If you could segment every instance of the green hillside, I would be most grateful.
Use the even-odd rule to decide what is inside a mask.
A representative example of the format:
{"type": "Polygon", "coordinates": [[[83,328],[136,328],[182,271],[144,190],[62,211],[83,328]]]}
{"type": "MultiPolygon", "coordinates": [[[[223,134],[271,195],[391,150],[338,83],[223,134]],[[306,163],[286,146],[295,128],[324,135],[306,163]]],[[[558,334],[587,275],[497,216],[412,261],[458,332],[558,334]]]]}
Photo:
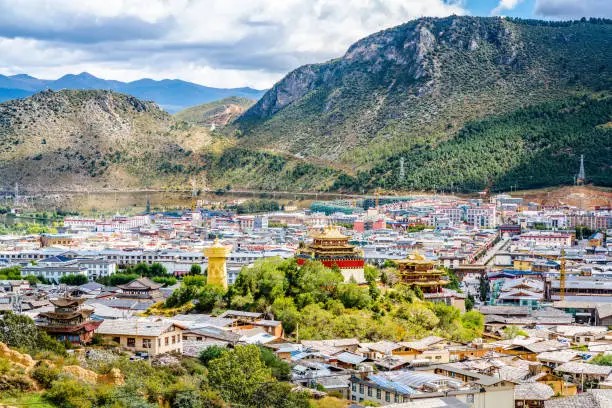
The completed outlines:
{"type": "Polygon", "coordinates": [[[283,78],[234,124],[243,132],[238,145],[251,149],[259,149],[326,162],[331,166],[347,170],[348,175],[341,176],[334,186],[353,190],[381,185],[390,189],[449,187],[472,190],[484,187],[505,188],[516,183],[510,179],[520,176],[518,182],[523,188],[572,182],[580,153],[592,158],[593,182],[611,184],[604,166],[609,165],[609,136],[606,130],[585,128],[574,122],[589,117],[588,126],[609,122],[609,103],[589,100],[608,96],[612,86],[612,25],[609,20],[596,19],[572,22],[546,22],[508,19],[452,16],[448,18],[423,18],[367,37],[352,45],[343,57],[324,63],[300,67],[283,78]],[[539,121],[538,111],[552,112],[558,107],[578,103],[590,106],[578,116],[557,113],[566,125],[539,121]],[[565,161],[550,168],[556,172],[548,179],[543,165],[552,161],[551,156],[565,161]],[[398,179],[399,157],[405,157],[407,175],[402,182],[398,179]],[[592,149],[585,137],[600,136],[603,149],[592,149]],[[534,127],[534,137],[550,143],[536,146],[526,133],[534,127]],[[436,160],[451,154],[455,156],[450,164],[436,164],[436,160]],[[559,125],[555,134],[544,128],[550,125],[559,125]],[[587,99],[579,103],[573,98],[586,95],[587,99]],[[536,151],[516,151],[523,146],[536,151]],[[480,136],[472,135],[476,127],[480,136]],[[563,134],[570,128],[573,134],[563,134]]]}

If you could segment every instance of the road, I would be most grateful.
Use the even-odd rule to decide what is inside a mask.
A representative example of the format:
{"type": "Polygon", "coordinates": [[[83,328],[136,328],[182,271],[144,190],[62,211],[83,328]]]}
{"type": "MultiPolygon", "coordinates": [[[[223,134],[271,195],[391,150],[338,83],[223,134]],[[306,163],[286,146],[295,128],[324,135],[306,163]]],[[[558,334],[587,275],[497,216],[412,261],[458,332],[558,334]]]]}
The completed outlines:
{"type": "Polygon", "coordinates": [[[479,258],[475,264],[476,265],[484,265],[488,264],[490,260],[494,257],[496,253],[500,250],[509,242],[509,238],[502,238],[498,243],[488,250],[486,254],[480,258],[479,258]]]}

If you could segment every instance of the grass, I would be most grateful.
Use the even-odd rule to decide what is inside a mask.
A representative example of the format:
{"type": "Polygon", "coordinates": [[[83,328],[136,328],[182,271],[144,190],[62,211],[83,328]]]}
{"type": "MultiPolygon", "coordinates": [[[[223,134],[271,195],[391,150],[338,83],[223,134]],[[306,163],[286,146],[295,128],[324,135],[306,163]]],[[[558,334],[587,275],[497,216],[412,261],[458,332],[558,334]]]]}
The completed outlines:
{"type": "Polygon", "coordinates": [[[30,405],[35,406],[41,408],[55,408],[55,406],[51,404],[44,400],[40,394],[24,394],[18,397],[6,398],[0,398],[0,404],[5,404],[9,406],[17,406],[23,405],[25,406],[30,405]]]}

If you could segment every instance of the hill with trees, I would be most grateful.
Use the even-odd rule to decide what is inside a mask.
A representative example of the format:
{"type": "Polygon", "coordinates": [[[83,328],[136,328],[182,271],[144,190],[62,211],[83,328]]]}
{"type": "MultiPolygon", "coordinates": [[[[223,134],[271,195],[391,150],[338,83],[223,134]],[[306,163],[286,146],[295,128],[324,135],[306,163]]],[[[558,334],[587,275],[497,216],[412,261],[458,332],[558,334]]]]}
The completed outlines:
{"type": "Polygon", "coordinates": [[[346,171],[332,188],[358,189],[381,185],[388,188],[433,188],[443,186],[469,191],[487,186],[507,189],[511,178],[518,175],[522,188],[571,182],[577,170],[580,154],[590,155],[595,183],[611,184],[605,167],[610,165],[610,105],[606,102],[612,88],[612,54],[600,51],[612,48],[612,25],[610,20],[595,19],[566,22],[550,22],[514,19],[451,16],[447,18],[422,18],[372,35],[354,43],[342,57],[323,63],[303,66],[288,74],[237,120],[241,145],[323,162],[346,171]],[[543,127],[550,125],[538,113],[556,116],[566,123],[547,134],[543,127]],[[453,154],[452,175],[441,176],[436,173],[445,170],[448,154],[453,154]],[[400,157],[410,164],[404,180],[398,179],[400,157]],[[488,149],[491,142],[495,151],[476,158],[474,149],[488,149]],[[596,136],[602,149],[592,150],[587,138],[596,136]],[[591,104],[577,115],[569,105],[591,104]],[[521,144],[516,139],[520,131],[525,139],[539,139],[521,144]],[[541,174],[551,170],[558,171],[548,179],[541,174]],[[519,152],[515,149],[532,149],[535,142],[536,152],[519,152]],[[584,129],[579,122],[591,114],[584,129]],[[593,99],[600,102],[578,101],[574,98],[593,99]],[[553,164],[557,157],[562,161],[561,165],[553,164]]]}

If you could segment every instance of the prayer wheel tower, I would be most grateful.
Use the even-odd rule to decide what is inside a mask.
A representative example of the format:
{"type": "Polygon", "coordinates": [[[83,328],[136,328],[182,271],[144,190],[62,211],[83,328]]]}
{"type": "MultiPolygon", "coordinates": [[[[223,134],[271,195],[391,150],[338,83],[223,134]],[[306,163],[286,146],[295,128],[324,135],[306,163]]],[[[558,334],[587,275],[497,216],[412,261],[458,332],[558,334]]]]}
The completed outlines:
{"type": "Polygon", "coordinates": [[[227,288],[227,277],[226,260],[231,251],[231,248],[224,246],[220,244],[218,238],[216,238],[214,244],[211,246],[203,249],[204,256],[208,258],[207,284],[221,285],[225,288],[227,288]]]}

